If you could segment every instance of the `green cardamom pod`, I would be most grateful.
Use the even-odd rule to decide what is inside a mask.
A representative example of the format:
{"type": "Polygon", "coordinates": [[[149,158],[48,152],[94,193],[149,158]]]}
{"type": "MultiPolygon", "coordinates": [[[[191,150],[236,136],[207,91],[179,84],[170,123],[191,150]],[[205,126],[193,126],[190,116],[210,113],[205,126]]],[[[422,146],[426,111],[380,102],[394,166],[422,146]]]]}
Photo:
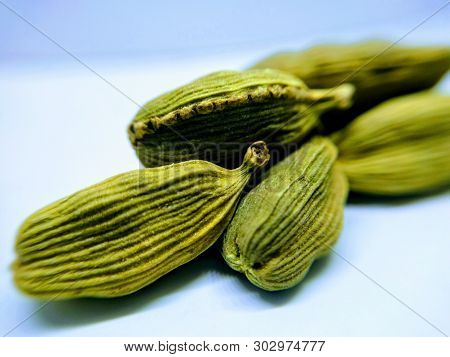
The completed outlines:
{"type": "Polygon", "coordinates": [[[337,239],[343,223],[343,209],[348,191],[347,179],[336,164],[337,149],[327,138],[316,137],[295,152],[271,168],[263,181],[246,195],[241,202],[226,232],[223,244],[223,256],[230,267],[245,274],[254,285],[266,290],[279,290],[292,287],[303,279],[315,259],[328,252],[337,239]]]}
{"type": "Polygon", "coordinates": [[[339,161],[343,170],[348,177],[351,191],[368,194],[387,195],[402,195],[419,194],[438,189],[450,187],[450,97],[426,91],[395,98],[385,102],[358,117],[343,130],[334,134],[333,138],[339,149],[339,161]]]}
{"type": "Polygon", "coordinates": [[[321,89],[317,90],[309,89],[301,80],[292,75],[272,70],[250,70],[241,72],[235,71],[226,71],[210,74],[150,101],[139,111],[129,126],[128,131],[130,140],[144,166],[153,167],[186,160],[199,159],[211,161],[225,167],[235,167],[242,156],[242,147],[257,140],[265,140],[267,136],[274,142],[283,144],[296,142],[300,140],[319,124],[318,115],[322,112],[331,108],[345,108],[350,105],[354,87],[348,84],[332,90],[321,89]]]}
{"type": "Polygon", "coordinates": [[[363,112],[389,98],[422,90],[432,87],[450,68],[450,47],[409,47],[396,45],[383,41],[367,41],[346,45],[341,44],[316,46],[299,52],[288,52],[276,54],[256,64],[252,68],[269,68],[278,69],[296,75],[312,88],[331,88],[346,82],[351,83],[355,86],[355,91],[352,108],[344,112],[329,112],[322,118],[325,126],[330,126],[329,131],[343,126],[347,122],[363,112]]]}
{"type": "Polygon", "coordinates": [[[66,299],[86,296],[95,297],[113,297],[129,294],[149,284],[170,271],[198,256],[215,242],[227,225],[234,211],[239,197],[254,169],[264,166],[269,158],[265,142],[256,142],[249,147],[242,166],[234,170],[228,170],[205,161],[191,161],[157,168],[132,171],[118,175],[66,197],[38,211],[25,220],[18,233],[16,244],[17,259],[13,265],[14,277],[17,286],[28,295],[39,298],[66,299]]]}

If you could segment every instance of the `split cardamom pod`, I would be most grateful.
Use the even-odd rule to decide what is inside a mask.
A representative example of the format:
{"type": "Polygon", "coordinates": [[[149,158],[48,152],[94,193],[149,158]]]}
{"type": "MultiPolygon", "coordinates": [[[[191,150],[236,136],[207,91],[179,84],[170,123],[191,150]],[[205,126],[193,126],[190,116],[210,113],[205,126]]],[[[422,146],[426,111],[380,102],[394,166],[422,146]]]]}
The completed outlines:
{"type": "Polygon", "coordinates": [[[343,223],[343,210],[348,191],[347,179],[336,164],[337,149],[329,139],[316,137],[270,169],[266,178],[243,198],[226,232],[223,244],[223,256],[230,267],[245,274],[254,285],[266,290],[278,290],[290,288],[300,282],[305,276],[314,260],[327,252],[337,239],[343,223]]]}
{"type": "Polygon", "coordinates": [[[234,212],[240,194],[254,169],[264,166],[269,158],[265,142],[256,142],[249,147],[242,166],[234,170],[228,170],[204,161],[191,161],[157,168],[132,171],[118,175],[66,197],[38,211],[25,220],[18,233],[16,244],[17,259],[13,265],[14,276],[17,286],[27,294],[39,298],[66,299],[86,296],[95,297],[113,297],[129,294],[149,284],[170,271],[193,259],[215,242],[225,228],[234,212]]]}
{"type": "Polygon", "coordinates": [[[358,117],[343,130],[334,134],[333,138],[339,149],[339,162],[348,179],[352,191],[368,194],[387,195],[402,195],[419,194],[438,189],[450,187],[450,97],[427,91],[394,98],[385,102],[358,117]]]}
{"type": "Polygon", "coordinates": [[[274,55],[256,64],[252,68],[269,68],[278,69],[296,75],[312,88],[331,88],[346,82],[351,83],[356,87],[352,107],[343,113],[329,112],[323,116],[324,125],[331,127],[330,131],[335,128],[342,127],[350,120],[365,111],[389,98],[422,90],[432,87],[450,68],[450,47],[410,47],[395,45],[385,41],[366,41],[347,45],[323,45],[314,47],[298,52],[287,52],[274,55]]]}
{"type": "Polygon", "coordinates": [[[243,147],[257,140],[265,140],[267,136],[274,142],[282,144],[298,142],[319,124],[318,114],[331,108],[345,108],[350,105],[353,92],[353,85],[344,85],[332,90],[321,89],[315,90],[310,89],[299,79],[292,75],[272,70],[251,70],[247,71],[227,71],[210,74],[150,101],[139,111],[128,128],[129,138],[141,162],[147,167],[153,167],[193,159],[207,160],[232,169],[241,161],[243,147]]]}

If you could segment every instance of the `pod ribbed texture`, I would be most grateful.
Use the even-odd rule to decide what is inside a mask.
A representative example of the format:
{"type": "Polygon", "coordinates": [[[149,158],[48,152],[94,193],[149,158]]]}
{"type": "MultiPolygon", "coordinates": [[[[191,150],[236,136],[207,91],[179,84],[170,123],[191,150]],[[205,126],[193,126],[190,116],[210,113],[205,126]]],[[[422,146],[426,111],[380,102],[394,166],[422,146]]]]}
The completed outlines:
{"type": "Polygon", "coordinates": [[[437,189],[450,187],[450,97],[428,92],[422,92],[406,96],[395,98],[380,105],[360,116],[345,129],[335,134],[334,138],[339,148],[339,161],[349,180],[351,190],[362,193],[384,195],[400,195],[419,194],[437,189]]]}
{"type": "Polygon", "coordinates": [[[347,45],[326,45],[318,46],[299,52],[287,52],[274,55],[257,64],[252,68],[272,68],[282,70],[295,75],[302,79],[307,85],[313,88],[331,88],[345,82],[355,84],[354,104],[347,113],[329,113],[333,116],[325,115],[325,124],[331,126],[337,126],[336,120],[342,123],[344,117],[350,119],[382,101],[392,97],[425,89],[432,87],[450,68],[450,47],[405,47],[397,45],[393,46],[389,42],[379,41],[368,41],[347,45]]]}
{"type": "Polygon", "coordinates": [[[335,162],[337,154],[336,148],[328,139],[317,137],[270,169],[267,177],[242,200],[227,230],[223,245],[223,257],[233,269],[243,272],[253,284],[267,290],[279,290],[292,287],[301,281],[316,258],[326,253],[338,238],[343,223],[343,209],[348,191],[347,180],[335,162]]]}
{"type": "Polygon", "coordinates": [[[240,153],[240,145],[269,137],[273,142],[290,143],[299,141],[319,124],[318,115],[329,108],[346,107],[350,104],[353,88],[350,84],[331,90],[311,90],[299,79],[292,75],[272,70],[251,70],[249,71],[227,71],[214,73],[201,78],[148,102],[137,114],[130,125],[128,131],[130,140],[142,163],[147,167],[157,166],[192,159],[206,159],[227,167],[232,167],[234,155],[240,153]]]}
{"type": "Polygon", "coordinates": [[[20,289],[31,296],[42,298],[63,299],[86,296],[111,297],[129,294],[152,282],[173,269],[191,260],[212,245],[225,228],[233,213],[239,196],[254,169],[264,165],[268,159],[268,152],[264,142],[258,142],[249,147],[243,164],[235,170],[227,170],[205,161],[192,161],[151,169],[138,170],[118,175],[66,197],[32,214],[21,226],[16,241],[17,259],[13,265],[15,282],[20,289]]]}

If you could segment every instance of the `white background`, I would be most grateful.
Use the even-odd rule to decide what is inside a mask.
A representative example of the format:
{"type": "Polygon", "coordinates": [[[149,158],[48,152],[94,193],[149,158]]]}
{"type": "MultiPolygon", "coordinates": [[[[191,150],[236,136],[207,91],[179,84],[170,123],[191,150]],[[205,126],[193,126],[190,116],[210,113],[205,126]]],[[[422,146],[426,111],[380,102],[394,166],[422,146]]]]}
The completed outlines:
{"type": "MultiPolygon", "coordinates": [[[[127,297],[107,300],[89,299],[47,303],[32,300],[20,294],[13,286],[10,265],[14,258],[14,240],[17,227],[33,211],[61,197],[120,172],[138,168],[139,164],[127,140],[126,126],[138,109],[134,103],[77,62],[0,4],[0,228],[0,333],[12,336],[362,336],[439,336],[443,334],[423,319],[450,334],[450,232],[450,196],[444,194],[405,201],[353,201],[346,206],[344,228],[334,254],[316,263],[303,283],[289,291],[269,293],[258,290],[220,261],[214,251],[182,267],[137,293],[127,297]]],[[[320,1],[244,2],[230,1],[221,6],[203,2],[132,3],[105,2],[102,6],[83,1],[70,5],[48,1],[33,4],[22,1],[8,1],[9,5],[135,101],[141,103],[213,70],[244,68],[266,54],[285,48],[299,48],[325,41],[346,41],[372,37],[382,37],[397,40],[438,9],[445,1],[418,1],[330,2],[320,1]]],[[[401,43],[450,43],[449,6],[407,36],[401,43]]],[[[449,78],[439,88],[449,93],[449,78]]]]}

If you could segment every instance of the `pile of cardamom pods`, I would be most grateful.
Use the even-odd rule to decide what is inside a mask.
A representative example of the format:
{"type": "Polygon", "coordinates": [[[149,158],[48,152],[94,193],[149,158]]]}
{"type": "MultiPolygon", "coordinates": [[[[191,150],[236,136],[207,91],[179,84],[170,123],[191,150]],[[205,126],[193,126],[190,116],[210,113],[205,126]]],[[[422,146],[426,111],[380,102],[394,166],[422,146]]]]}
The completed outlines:
{"type": "Polygon", "coordinates": [[[222,256],[230,267],[244,274],[255,285],[266,290],[287,289],[299,283],[307,273],[314,260],[328,252],[339,236],[343,223],[343,212],[349,191],[378,196],[398,196],[422,194],[450,188],[450,97],[431,89],[450,68],[450,47],[405,47],[382,42],[365,42],[347,45],[318,46],[301,52],[277,54],[244,71],[227,71],[210,74],[152,100],[142,107],[128,127],[129,140],[145,168],[120,174],[56,201],[29,216],[19,228],[16,241],[17,258],[13,265],[14,279],[18,288],[30,296],[45,299],[65,299],[81,297],[114,297],[132,293],[198,256],[221,238],[222,256]]]}

